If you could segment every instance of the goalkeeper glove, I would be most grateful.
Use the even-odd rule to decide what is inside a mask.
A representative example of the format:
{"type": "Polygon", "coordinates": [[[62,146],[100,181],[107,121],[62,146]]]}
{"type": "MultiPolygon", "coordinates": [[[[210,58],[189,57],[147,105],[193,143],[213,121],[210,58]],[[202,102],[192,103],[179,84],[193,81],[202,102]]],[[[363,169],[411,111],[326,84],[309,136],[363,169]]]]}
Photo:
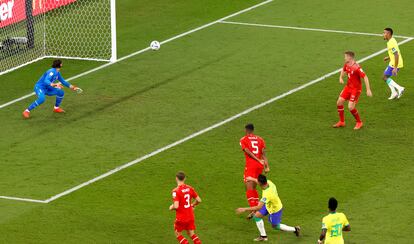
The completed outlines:
{"type": "Polygon", "coordinates": [[[72,85],[71,89],[79,94],[83,92],[84,91],[80,88],[72,85]]]}

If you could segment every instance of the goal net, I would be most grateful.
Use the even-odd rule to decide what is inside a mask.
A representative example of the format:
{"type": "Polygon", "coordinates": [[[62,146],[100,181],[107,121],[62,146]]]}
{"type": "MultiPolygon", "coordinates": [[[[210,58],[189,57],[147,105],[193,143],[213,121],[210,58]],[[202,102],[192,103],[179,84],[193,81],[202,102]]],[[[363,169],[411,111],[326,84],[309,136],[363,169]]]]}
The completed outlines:
{"type": "Polygon", "coordinates": [[[0,75],[6,73],[42,59],[47,58],[79,59],[101,61],[116,61],[116,31],[115,8],[115,0],[0,0],[0,75]]]}

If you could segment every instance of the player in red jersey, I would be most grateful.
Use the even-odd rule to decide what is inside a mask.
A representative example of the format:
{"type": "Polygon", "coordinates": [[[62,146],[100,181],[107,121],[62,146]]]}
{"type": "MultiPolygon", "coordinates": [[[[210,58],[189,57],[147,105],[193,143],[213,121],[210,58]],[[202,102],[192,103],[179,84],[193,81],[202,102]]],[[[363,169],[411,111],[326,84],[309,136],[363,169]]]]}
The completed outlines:
{"type": "MultiPolygon", "coordinates": [[[[240,139],[240,145],[245,155],[246,164],[245,165],[244,177],[244,181],[246,188],[246,194],[247,200],[251,208],[252,207],[257,206],[259,202],[259,197],[258,193],[256,189],[256,181],[249,180],[249,178],[257,179],[259,175],[263,173],[263,169],[267,174],[270,170],[267,158],[266,159],[265,148],[266,148],[264,140],[260,137],[253,134],[254,130],[254,124],[246,124],[245,129],[246,135],[240,139]]],[[[250,218],[253,215],[249,215],[250,218]]]]}
{"type": "Polygon", "coordinates": [[[356,105],[362,90],[362,86],[361,79],[364,79],[366,90],[367,96],[372,97],[372,93],[370,87],[369,80],[368,78],[360,66],[355,60],[355,55],[353,51],[348,51],[344,53],[345,55],[345,63],[340,75],[340,83],[344,84],[343,77],[345,73],[348,75],[348,80],[346,85],[342,91],[337,101],[337,108],[339,115],[340,121],[333,125],[334,129],[335,128],[345,127],[344,109],[344,105],[345,101],[349,100],[348,106],[349,110],[356,120],[355,130],[359,130],[363,125],[357,110],[356,105]]]}
{"type": "Polygon", "coordinates": [[[176,212],[176,217],[174,225],[175,232],[177,240],[181,244],[189,244],[188,240],[182,235],[183,230],[187,231],[188,236],[190,236],[194,244],[201,244],[201,241],[195,233],[194,214],[193,208],[200,203],[201,203],[201,199],[192,187],[184,183],[186,178],[185,173],[181,172],[177,172],[176,177],[177,187],[172,191],[173,203],[169,209],[173,211],[174,209],[176,212]]]}

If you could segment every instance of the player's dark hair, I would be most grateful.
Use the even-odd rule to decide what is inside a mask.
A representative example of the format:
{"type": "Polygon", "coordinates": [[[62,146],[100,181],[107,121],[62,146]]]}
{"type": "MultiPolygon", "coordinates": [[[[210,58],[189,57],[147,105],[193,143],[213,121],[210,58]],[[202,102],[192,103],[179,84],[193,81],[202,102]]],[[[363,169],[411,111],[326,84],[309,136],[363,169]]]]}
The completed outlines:
{"type": "Polygon", "coordinates": [[[258,181],[260,185],[264,185],[267,184],[267,179],[265,175],[260,174],[258,177],[258,181]]]}
{"type": "Polygon", "coordinates": [[[245,128],[246,129],[250,131],[254,131],[254,125],[251,123],[250,123],[246,125],[245,128]]]}
{"type": "Polygon", "coordinates": [[[178,180],[183,181],[185,180],[186,176],[184,172],[181,171],[177,173],[176,176],[178,180]]]}
{"type": "Polygon", "coordinates": [[[346,51],[344,54],[349,56],[353,58],[355,57],[355,53],[352,51],[346,51]]]}
{"type": "Polygon", "coordinates": [[[338,201],[333,197],[331,197],[328,202],[328,208],[332,211],[336,211],[338,205],[338,201]]]}
{"type": "Polygon", "coordinates": [[[52,66],[52,68],[61,68],[62,64],[62,61],[58,59],[59,60],[54,60],[52,66]]]}
{"type": "Polygon", "coordinates": [[[393,29],[389,27],[388,27],[383,30],[385,30],[391,33],[392,36],[393,34],[393,29]]]}

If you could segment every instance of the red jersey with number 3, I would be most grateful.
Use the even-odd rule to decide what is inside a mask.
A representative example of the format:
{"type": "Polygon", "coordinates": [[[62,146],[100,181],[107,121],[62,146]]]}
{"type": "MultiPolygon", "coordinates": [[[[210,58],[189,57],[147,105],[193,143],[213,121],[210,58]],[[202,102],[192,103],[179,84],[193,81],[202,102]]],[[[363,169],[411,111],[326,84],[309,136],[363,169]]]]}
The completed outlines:
{"type": "Polygon", "coordinates": [[[184,184],[179,186],[172,191],[173,201],[173,202],[177,201],[179,202],[179,206],[176,210],[176,221],[189,221],[194,220],[194,215],[193,208],[191,205],[193,199],[197,198],[198,195],[192,187],[188,185],[184,184]]]}
{"type": "Polygon", "coordinates": [[[362,90],[362,86],[361,79],[365,78],[366,75],[358,63],[354,63],[353,65],[350,65],[346,63],[343,68],[343,72],[344,71],[347,73],[348,77],[347,86],[352,89],[358,90],[362,90]]]}
{"type": "MultiPolygon", "coordinates": [[[[263,154],[263,150],[266,148],[264,140],[260,137],[253,134],[249,134],[240,139],[240,145],[243,151],[245,148],[249,149],[257,158],[262,159],[263,154]]],[[[244,151],[246,162],[246,166],[257,164],[257,163],[260,164],[261,163],[252,158],[245,152],[244,151]]]]}

